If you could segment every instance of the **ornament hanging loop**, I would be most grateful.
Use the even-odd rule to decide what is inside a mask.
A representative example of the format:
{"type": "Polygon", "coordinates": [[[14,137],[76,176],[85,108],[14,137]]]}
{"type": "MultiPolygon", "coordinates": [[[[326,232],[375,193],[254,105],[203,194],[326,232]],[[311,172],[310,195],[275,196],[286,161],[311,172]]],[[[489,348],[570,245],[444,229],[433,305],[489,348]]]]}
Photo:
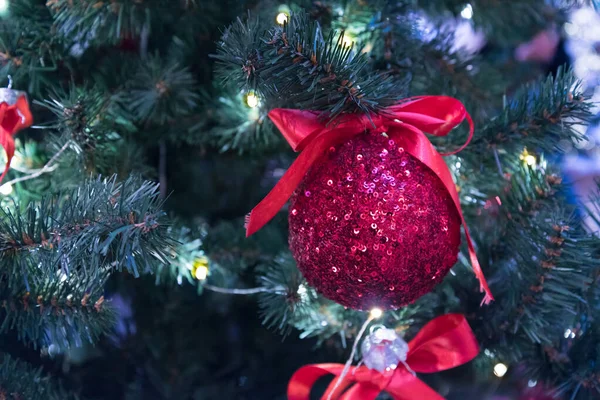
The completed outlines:
{"type": "Polygon", "coordinates": [[[386,329],[386,326],[382,324],[375,324],[371,326],[369,331],[370,335],[373,335],[374,332],[379,329],[386,329]]]}

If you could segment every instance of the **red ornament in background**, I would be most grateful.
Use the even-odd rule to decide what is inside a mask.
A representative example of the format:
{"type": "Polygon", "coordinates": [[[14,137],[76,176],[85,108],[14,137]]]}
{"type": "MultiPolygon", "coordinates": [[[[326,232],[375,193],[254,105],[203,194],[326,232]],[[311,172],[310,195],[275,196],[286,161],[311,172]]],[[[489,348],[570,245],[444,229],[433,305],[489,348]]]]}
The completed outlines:
{"type": "Polygon", "coordinates": [[[29,106],[25,92],[15,90],[11,89],[9,83],[9,88],[0,88],[0,144],[4,149],[7,156],[7,160],[5,168],[0,178],[0,183],[9,170],[12,159],[14,155],[15,149],[14,135],[19,131],[32,125],[33,119],[29,106]]]}
{"type": "Polygon", "coordinates": [[[304,277],[326,297],[353,309],[368,309],[374,307],[397,308],[410,303],[433,289],[444,277],[457,260],[460,242],[460,218],[451,198],[440,179],[427,167],[390,139],[379,134],[365,133],[331,149],[315,163],[292,198],[289,215],[290,233],[289,241],[291,250],[304,277]]]}
{"type": "Polygon", "coordinates": [[[493,300],[477,259],[473,244],[464,220],[456,188],[449,170],[442,157],[425,136],[424,131],[439,136],[444,136],[467,118],[471,128],[468,141],[457,152],[467,145],[473,134],[473,124],[462,103],[455,99],[443,96],[425,96],[411,99],[372,115],[348,114],[327,125],[317,112],[279,109],[271,111],[269,115],[294,150],[302,152],[273,189],[251,212],[247,221],[247,235],[253,234],[271,219],[293,195],[290,211],[290,246],[299,267],[311,285],[327,297],[349,307],[363,309],[374,306],[396,308],[411,302],[429,291],[442,280],[457,258],[459,242],[459,224],[463,224],[472,265],[484,295],[483,303],[493,300]]]}

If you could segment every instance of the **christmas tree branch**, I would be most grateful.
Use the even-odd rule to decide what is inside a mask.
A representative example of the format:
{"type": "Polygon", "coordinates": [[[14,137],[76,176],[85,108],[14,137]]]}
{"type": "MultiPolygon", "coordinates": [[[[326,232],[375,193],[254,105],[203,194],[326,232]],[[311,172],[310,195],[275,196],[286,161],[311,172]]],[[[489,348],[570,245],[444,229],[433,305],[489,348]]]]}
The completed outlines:
{"type": "MultiPolygon", "coordinates": [[[[120,89],[112,95],[99,86],[89,87],[77,87],[72,83],[66,88],[55,89],[50,96],[42,101],[34,101],[34,103],[43,107],[54,114],[57,118],[50,124],[45,124],[44,127],[58,131],[59,135],[51,136],[48,147],[55,148],[59,151],[69,141],[73,150],[63,163],[78,163],[82,168],[65,171],[62,167],[55,175],[67,172],[75,173],[84,170],[82,175],[98,174],[127,176],[130,172],[146,172],[148,168],[144,162],[144,155],[139,145],[131,140],[131,134],[137,130],[132,121],[134,117],[121,107],[120,99],[125,92],[120,89]]],[[[61,175],[55,180],[64,180],[61,175]]],[[[83,179],[80,175],[76,179],[83,179]]]]}
{"type": "Polygon", "coordinates": [[[468,3],[458,0],[418,0],[417,3],[419,7],[427,11],[433,16],[438,16],[440,20],[447,17],[449,13],[459,17],[468,6],[469,10],[466,14],[475,27],[493,35],[493,40],[504,43],[512,43],[527,40],[536,33],[549,25],[551,21],[561,21],[561,6],[565,8],[569,2],[560,2],[556,4],[549,4],[543,0],[525,0],[517,2],[508,7],[503,4],[493,0],[475,0],[468,3]],[[514,25],[526,28],[524,29],[514,29],[514,25]],[[511,21],[517,25],[507,24],[506,21],[511,21]]]}
{"type": "Polygon", "coordinates": [[[496,146],[510,155],[521,151],[523,147],[528,147],[533,150],[546,151],[556,150],[559,142],[564,139],[574,141],[585,140],[577,127],[588,122],[591,117],[590,109],[591,105],[583,94],[578,80],[570,70],[560,69],[555,77],[551,76],[534,84],[527,85],[508,102],[500,115],[494,118],[477,132],[473,141],[473,152],[479,152],[484,153],[489,146],[496,146]]]}
{"type": "Polygon", "coordinates": [[[263,34],[263,28],[257,19],[249,18],[247,22],[239,20],[228,28],[223,37],[216,58],[219,62],[221,76],[251,90],[255,90],[266,99],[267,104],[297,108],[321,110],[334,117],[343,112],[359,110],[369,113],[393,103],[402,97],[401,84],[384,73],[371,70],[366,56],[359,51],[355,52],[352,45],[345,40],[343,32],[332,33],[325,38],[320,26],[303,13],[291,16],[285,27],[275,27],[263,34]]]}
{"type": "Polygon", "coordinates": [[[157,185],[132,178],[123,183],[117,183],[114,178],[89,180],[81,187],[65,196],[56,195],[37,204],[31,203],[24,212],[6,210],[0,224],[0,250],[4,271],[11,283],[27,281],[31,269],[52,275],[58,267],[68,274],[72,271],[94,271],[107,264],[119,270],[124,268],[135,274],[154,271],[158,265],[168,262],[173,243],[166,233],[157,185]]]}
{"type": "Polygon", "coordinates": [[[217,87],[213,89],[215,96],[204,92],[202,99],[201,115],[189,130],[193,137],[197,137],[197,142],[209,145],[223,152],[232,151],[241,154],[262,154],[282,148],[282,138],[273,128],[272,124],[266,115],[266,109],[261,104],[254,108],[248,107],[246,96],[240,93],[238,89],[228,85],[224,87],[217,87]]]}
{"type": "Polygon", "coordinates": [[[138,65],[138,69],[128,83],[125,91],[121,93],[118,100],[124,109],[128,109],[136,120],[145,123],[151,123],[159,125],[163,125],[169,122],[188,115],[196,108],[199,98],[196,92],[196,82],[189,69],[180,67],[176,62],[165,62],[157,54],[146,59],[138,65]]]}
{"type": "Polygon", "coordinates": [[[175,244],[168,235],[162,212],[157,185],[131,178],[120,184],[114,178],[89,180],[78,189],[64,195],[56,195],[25,207],[25,211],[6,211],[0,222],[0,249],[3,281],[0,293],[4,314],[2,329],[16,329],[23,340],[29,343],[56,344],[63,348],[82,344],[83,340],[92,341],[110,328],[113,321],[113,312],[104,305],[102,296],[103,286],[111,271],[126,269],[137,276],[141,273],[154,272],[158,267],[169,263],[175,244]]]}
{"type": "Polygon", "coordinates": [[[58,62],[60,51],[62,50],[60,41],[52,33],[52,18],[46,7],[38,2],[21,1],[10,3],[10,10],[11,18],[3,20],[0,29],[0,75],[4,77],[11,74],[15,81],[15,87],[26,88],[30,95],[39,93],[41,89],[50,85],[52,81],[52,76],[58,68],[58,62]]]}
{"type": "Polygon", "coordinates": [[[61,32],[74,40],[82,37],[92,39],[98,45],[114,44],[124,38],[136,37],[142,33],[145,23],[150,22],[152,28],[157,29],[158,19],[165,14],[177,15],[182,12],[183,8],[175,6],[167,0],[153,0],[141,2],[134,0],[117,0],[109,2],[99,1],[93,1],[75,2],[67,0],[52,0],[47,3],[54,16],[56,32],[61,32]]]}
{"type": "Polygon", "coordinates": [[[598,244],[597,239],[584,232],[577,220],[573,217],[572,210],[558,193],[561,189],[560,179],[553,173],[525,165],[512,175],[507,187],[498,196],[498,213],[489,232],[481,232],[480,236],[486,238],[490,248],[489,259],[494,260],[493,265],[488,274],[496,300],[488,309],[482,310],[474,306],[476,312],[487,316],[481,321],[487,332],[495,332],[488,345],[511,359],[520,360],[523,356],[523,346],[513,346],[515,342],[549,345],[564,333],[565,329],[576,320],[582,307],[586,307],[586,294],[592,283],[592,276],[600,265],[594,254],[598,244]],[[508,347],[501,343],[512,343],[508,347]]]}
{"type": "Polygon", "coordinates": [[[56,163],[64,151],[71,145],[71,141],[67,141],[52,157],[42,168],[31,172],[27,175],[15,178],[2,184],[5,185],[11,185],[28,180],[36,178],[46,173],[51,172],[58,167],[56,163]]]}
{"type": "Polygon", "coordinates": [[[10,356],[5,354],[2,358],[0,365],[0,398],[7,399],[48,400],[75,400],[79,397],[69,393],[52,381],[52,378],[43,374],[41,368],[36,368],[24,362],[15,359],[10,356]]]}
{"type": "Polygon", "coordinates": [[[264,287],[248,288],[244,289],[228,288],[219,287],[209,284],[204,284],[203,287],[204,289],[219,293],[227,294],[240,295],[249,295],[263,293],[285,293],[285,288],[281,287],[275,289],[264,287]]]}
{"type": "Polygon", "coordinates": [[[0,302],[2,309],[0,313],[1,331],[15,330],[22,341],[35,347],[53,345],[60,349],[79,347],[85,342],[94,343],[100,335],[109,331],[115,323],[115,312],[105,301],[102,295],[104,285],[110,273],[106,270],[95,274],[86,275],[74,273],[67,275],[56,274],[59,278],[36,281],[27,288],[10,288],[5,284],[0,287],[0,302]]]}

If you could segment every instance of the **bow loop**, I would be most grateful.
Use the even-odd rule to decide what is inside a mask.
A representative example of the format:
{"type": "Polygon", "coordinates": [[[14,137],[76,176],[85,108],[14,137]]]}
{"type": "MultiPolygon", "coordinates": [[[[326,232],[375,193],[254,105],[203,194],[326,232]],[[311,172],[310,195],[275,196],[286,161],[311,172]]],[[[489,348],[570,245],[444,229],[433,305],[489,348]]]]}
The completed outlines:
{"type": "Polygon", "coordinates": [[[271,120],[279,130],[290,146],[295,151],[301,151],[305,148],[307,143],[317,134],[323,131],[325,128],[317,112],[289,109],[274,109],[267,114],[271,120]]]}
{"type": "Polygon", "coordinates": [[[390,107],[389,110],[395,118],[412,125],[425,132],[438,136],[445,136],[453,129],[463,122],[467,114],[465,107],[460,101],[454,98],[445,96],[425,96],[413,98],[406,102],[390,107]]]}
{"type": "Polygon", "coordinates": [[[473,359],[479,352],[479,346],[464,316],[460,314],[448,314],[427,323],[409,344],[410,350],[406,361],[415,371],[425,373],[432,373],[456,367],[473,359]],[[460,352],[455,351],[460,348],[460,352]]]}
{"type": "Polygon", "coordinates": [[[372,129],[379,129],[383,127],[381,116],[375,114],[371,115],[359,114],[345,114],[336,120],[332,121],[328,123],[324,116],[318,112],[289,109],[275,109],[269,112],[268,116],[280,131],[290,146],[295,151],[302,151],[314,138],[322,133],[327,132],[340,130],[349,131],[354,135],[372,129]]]}

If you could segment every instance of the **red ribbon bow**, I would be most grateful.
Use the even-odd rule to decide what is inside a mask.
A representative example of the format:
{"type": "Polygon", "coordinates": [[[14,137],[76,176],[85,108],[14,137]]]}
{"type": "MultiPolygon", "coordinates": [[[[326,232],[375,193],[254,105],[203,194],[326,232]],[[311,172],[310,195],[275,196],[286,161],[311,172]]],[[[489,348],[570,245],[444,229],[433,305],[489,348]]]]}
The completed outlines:
{"type": "MultiPolygon", "coordinates": [[[[426,324],[410,343],[406,363],[412,370],[422,373],[432,373],[456,367],[473,359],[479,353],[479,347],[475,337],[464,316],[460,314],[449,314],[439,317],[426,324]]],[[[384,390],[395,400],[444,400],[440,395],[410,372],[400,363],[395,371],[383,373],[364,367],[352,367],[339,386],[331,395],[331,399],[344,400],[373,400],[384,390]]],[[[294,373],[288,385],[288,400],[308,400],[312,386],[320,377],[331,374],[338,377],[344,369],[344,364],[315,364],[302,367],[294,373]]],[[[321,398],[326,400],[338,381],[335,377],[321,398]]]]}
{"type": "Polygon", "coordinates": [[[6,152],[7,158],[5,169],[0,178],[0,183],[9,170],[11,162],[15,152],[15,146],[14,135],[19,131],[32,125],[33,118],[25,95],[21,95],[18,99],[15,104],[11,105],[5,102],[0,103],[0,144],[6,152]]]}
{"type": "Polygon", "coordinates": [[[386,109],[380,114],[367,116],[362,114],[347,114],[333,126],[325,125],[317,112],[287,109],[274,109],[268,115],[280,130],[294,151],[301,151],[301,153],[268,195],[252,210],[247,220],[247,236],[252,235],[274,217],[291,196],[313,163],[332,146],[347,140],[374,127],[376,132],[385,132],[410,154],[426,165],[440,178],[453,200],[463,225],[466,236],[469,253],[474,272],[480,283],[480,290],[486,293],[481,304],[494,300],[477,259],[472,240],[463,215],[457,191],[449,170],[441,155],[436,150],[423,132],[427,132],[436,136],[445,136],[466,119],[470,126],[469,138],[457,151],[443,155],[454,154],[465,148],[472,138],[474,131],[472,119],[461,102],[454,98],[443,96],[424,96],[409,99],[399,104],[386,109]]]}

